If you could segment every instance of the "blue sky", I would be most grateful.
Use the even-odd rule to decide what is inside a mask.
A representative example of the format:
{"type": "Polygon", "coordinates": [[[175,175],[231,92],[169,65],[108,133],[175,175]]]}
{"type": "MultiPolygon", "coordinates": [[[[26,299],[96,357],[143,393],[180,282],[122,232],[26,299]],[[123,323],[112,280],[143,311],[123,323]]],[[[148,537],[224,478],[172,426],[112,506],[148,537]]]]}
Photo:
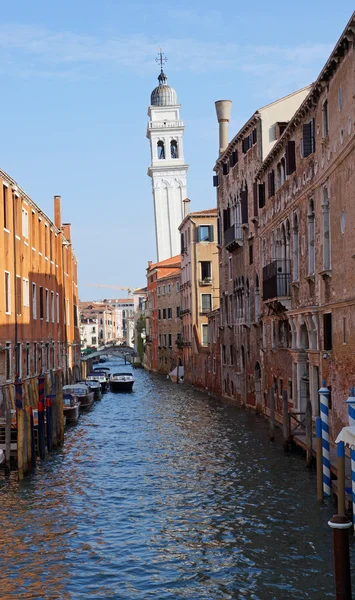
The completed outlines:
{"type": "Polygon", "coordinates": [[[165,70],[170,84],[176,89],[185,123],[185,158],[189,165],[188,190],[192,211],[215,206],[215,192],[212,186],[212,170],[218,151],[218,135],[214,104],[216,99],[227,98],[233,101],[230,138],[256,109],[314,81],[353,12],[353,2],[344,0],[336,5],[328,0],[299,1],[295,4],[277,0],[271,3],[226,1],[219,4],[209,0],[186,2],[91,0],[16,0],[0,2],[1,12],[0,35],[1,121],[0,167],[10,174],[49,215],[53,215],[53,195],[62,194],[62,217],[64,222],[71,222],[73,242],[79,262],[80,299],[92,299],[125,294],[86,286],[87,283],[115,284],[125,286],[144,286],[147,261],[156,259],[152,195],[147,170],[150,158],[148,141],[146,137],[147,108],[159,71],[154,59],[160,45],[169,60],[165,70]]]}

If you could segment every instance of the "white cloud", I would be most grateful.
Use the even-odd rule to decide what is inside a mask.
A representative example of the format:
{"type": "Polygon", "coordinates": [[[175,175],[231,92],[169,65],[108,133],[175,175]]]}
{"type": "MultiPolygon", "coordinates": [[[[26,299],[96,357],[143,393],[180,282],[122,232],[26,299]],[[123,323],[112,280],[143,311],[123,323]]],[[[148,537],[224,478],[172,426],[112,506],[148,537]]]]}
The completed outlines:
{"type": "MultiPolygon", "coordinates": [[[[302,45],[294,47],[242,45],[232,42],[201,41],[191,38],[171,38],[158,40],[140,35],[132,35],[119,38],[103,39],[98,37],[78,35],[70,32],[53,32],[47,29],[32,26],[1,24],[0,29],[0,38],[1,68],[3,72],[9,69],[23,76],[87,76],[87,68],[93,65],[106,65],[110,68],[121,70],[132,70],[138,75],[155,72],[156,68],[153,58],[156,54],[158,46],[162,46],[169,58],[169,72],[185,70],[197,73],[221,71],[242,72],[265,78],[264,76],[288,78],[311,75],[314,71],[314,65],[319,66],[319,61],[325,61],[331,50],[330,44],[318,44],[302,45]]],[[[189,16],[190,20],[200,18],[197,12],[176,11],[180,18],[189,16]]],[[[203,18],[216,18],[215,11],[206,14],[203,18]]]]}

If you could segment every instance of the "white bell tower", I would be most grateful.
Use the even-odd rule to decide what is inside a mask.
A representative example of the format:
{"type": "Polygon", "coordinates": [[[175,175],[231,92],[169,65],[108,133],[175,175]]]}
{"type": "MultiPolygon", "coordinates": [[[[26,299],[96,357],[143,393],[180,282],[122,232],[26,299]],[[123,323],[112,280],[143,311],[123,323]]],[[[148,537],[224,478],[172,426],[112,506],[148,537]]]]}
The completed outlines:
{"type": "Polygon", "coordinates": [[[186,178],[188,167],[184,162],[183,143],[184,122],[180,119],[180,106],[177,102],[177,96],[175,90],[167,84],[167,78],[163,71],[163,61],[166,61],[160,51],[158,60],[162,69],[158,77],[159,85],[153,91],[151,95],[151,103],[148,110],[149,119],[147,133],[151,148],[151,165],[148,169],[148,174],[152,180],[152,188],[154,204],[157,256],[158,262],[177,255],[181,253],[179,226],[184,217],[184,201],[187,195],[186,188],[186,178]]]}

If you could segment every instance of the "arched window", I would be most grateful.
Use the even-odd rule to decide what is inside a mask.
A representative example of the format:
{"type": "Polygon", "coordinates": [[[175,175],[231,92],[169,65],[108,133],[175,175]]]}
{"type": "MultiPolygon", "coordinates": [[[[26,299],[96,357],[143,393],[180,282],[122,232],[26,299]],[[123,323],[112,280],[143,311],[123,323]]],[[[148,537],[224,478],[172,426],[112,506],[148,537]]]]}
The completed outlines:
{"type": "Polygon", "coordinates": [[[308,219],[308,267],[309,275],[313,275],[315,271],[315,223],[314,202],[312,198],[309,202],[308,219]]]}
{"type": "Polygon", "coordinates": [[[280,180],[281,186],[285,183],[286,179],[286,171],[285,158],[283,157],[280,162],[280,180]]]}
{"type": "Polygon", "coordinates": [[[299,277],[299,241],[298,218],[296,212],[293,218],[293,281],[298,281],[299,277]]]}
{"type": "Polygon", "coordinates": [[[324,270],[329,270],[331,265],[330,250],[330,207],[327,187],[325,187],[323,191],[323,201],[322,205],[323,215],[323,266],[324,270]]]}
{"type": "Polygon", "coordinates": [[[260,314],[260,294],[259,279],[258,274],[256,274],[255,281],[255,321],[259,318],[260,314]]]}
{"type": "Polygon", "coordinates": [[[157,147],[158,159],[165,159],[165,153],[164,142],[160,140],[159,142],[158,140],[157,147]]]}
{"type": "Polygon", "coordinates": [[[170,143],[170,148],[171,158],[173,159],[177,159],[178,157],[178,147],[177,142],[176,140],[172,140],[170,143]]]}

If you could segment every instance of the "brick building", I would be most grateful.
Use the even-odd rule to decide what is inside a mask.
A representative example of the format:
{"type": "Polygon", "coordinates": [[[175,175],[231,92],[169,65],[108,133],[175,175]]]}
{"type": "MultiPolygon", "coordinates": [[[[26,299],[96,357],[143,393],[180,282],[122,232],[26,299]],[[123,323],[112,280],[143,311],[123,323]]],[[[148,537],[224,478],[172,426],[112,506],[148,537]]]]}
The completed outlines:
{"type": "Polygon", "coordinates": [[[163,276],[158,278],[157,283],[157,324],[158,346],[158,353],[157,368],[158,372],[167,374],[177,366],[179,360],[182,365],[181,329],[180,308],[181,299],[180,288],[181,267],[173,267],[163,272],[163,276]]]}
{"type": "MultiPolygon", "coordinates": [[[[159,356],[159,335],[163,334],[158,331],[158,285],[160,288],[159,292],[161,296],[161,288],[159,280],[167,276],[176,275],[180,269],[182,256],[178,255],[157,263],[148,262],[148,266],[146,274],[147,280],[147,296],[145,308],[145,316],[146,334],[144,350],[144,366],[148,371],[158,372],[160,363],[159,356]]],[[[169,331],[165,331],[163,335],[168,335],[169,331]]]]}
{"type": "Polygon", "coordinates": [[[206,387],[208,368],[208,313],[219,308],[219,278],[217,240],[217,209],[210,209],[191,213],[186,216],[179,227],[181,238],[181,302],[183,363],[185,371],[185,380],[199,387],[206,387]]]}
{"type": "Polygon", "coordinates": [[[258,210],[255,179],[255,175],[265,158],[282,134],[288,122],[309,92],[307,87],[256,111],[228,145],[226,129],[229,117],[230,102],[226,101],[216,102],[217,115],[220,125],[220,156],[215,165],[214,184],[217,188],[219,259],[220,263],[220,326],[222,390],[224,395],[237,399],[243,404],[253,405],[261,402],[260,376],[263,365],[263,356],[260,351],[260,342],[261,330],[259,317],[261,308],[260,300],[261,288],[260,280],[261,274],[258,268],[259,245],[258,210]]]}
{"type": "Polygon", "coordinates": [[[54,223],[10,176],[0,170],[1,182],[0,241],[2,272],[0,279],[0,383],[13,381],[16,375],[26,378],[54,369],[63,369],[65,378],[79,377],[80,355],[80,338],[78,316],[77,261],[72,248],[70,224],[62,224],[61,217],[60,195],[54,197],[54,223]]]}
{"type": "MultiPolygon", "coordinates": [[[[288,112],[278,110],[291,96],[275,103],[272,118],[259,109],[228,145],[220,143],[221,155],[215,166],[219,220],[221,302],[220,327],[223,394],[267,412],[270,387],[274,384],[276,393],[276,410],[280,415],[282,392],[287,389],[290,409],[304,414],[307,404],[312,406],[313,416],[319,414],[318,390],[323,377],[331,389],[330,427],[334,436],[347,419],[345,400],[353,383],[355,308],[355,277],[354,268],[355,246],[353,239],[355,220],[354,201],[354,83],[354,14],[313,86],[293,95],[295,103],[288,103],[288,112]]],[[[227,121],[223,105],[216,107],[222,129],[227,121]]],[[[224,132],[219,139],[227,140],[224,132]]]]}

